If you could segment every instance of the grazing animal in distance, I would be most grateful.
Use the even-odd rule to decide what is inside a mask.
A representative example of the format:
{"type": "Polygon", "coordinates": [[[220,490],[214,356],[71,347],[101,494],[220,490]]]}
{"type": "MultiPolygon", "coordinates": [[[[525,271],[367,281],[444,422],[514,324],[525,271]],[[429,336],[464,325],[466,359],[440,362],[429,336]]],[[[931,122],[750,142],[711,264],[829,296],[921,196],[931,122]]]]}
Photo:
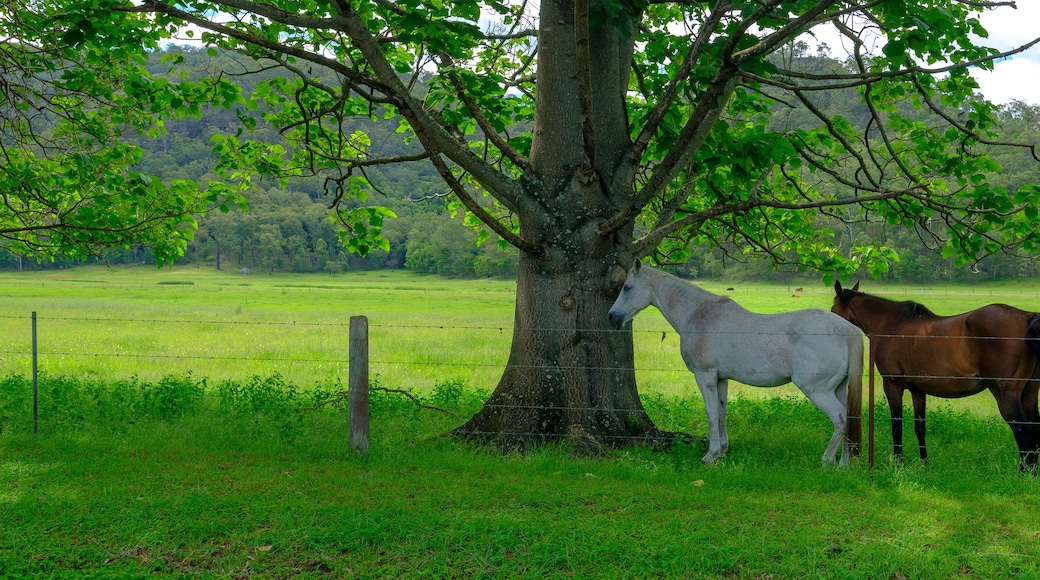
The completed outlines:
{"type": "Polygon", "coordinates": [[[847,463],[851,455],[858,452],[861,439],[861,417],[863,335],[854,325],[823,309],[808,309],[769,315],[752,313],[727,297],[714,294],[669,274],[641,264],[638,259],[628,272],[621,290],[608,315],[612,326],[619,330],[640,311],[651,305],[657,307],[680,336],[680,351],[687,368],[693,373],[704,401],[709,430],[709,450],[702,460],[710,464],[725,454],[729,443],[726,425],[726,410],[729,379],[759,387],[772,387],[792,382],[821,411],[831,419],[834,430],[823,456],[824,464],[835,463],[839,446],[843,449],[841,464],[847,463]]]}

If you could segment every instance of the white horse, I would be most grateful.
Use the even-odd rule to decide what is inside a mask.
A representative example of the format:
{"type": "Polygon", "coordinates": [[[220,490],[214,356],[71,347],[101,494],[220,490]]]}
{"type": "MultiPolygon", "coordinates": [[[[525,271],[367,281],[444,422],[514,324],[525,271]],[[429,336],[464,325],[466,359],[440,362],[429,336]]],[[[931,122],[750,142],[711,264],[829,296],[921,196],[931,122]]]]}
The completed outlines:
{"type": "Polygon", "coordinates": [[[847,464],[851,452],[857,452],[861,439],[861,408],[863,352],[863,335],[857,327],[837,315],[822,309],[807,309],[772,315],[754,314],[727,297],[715,295],[667,273],[645,266],[637,260],[627,274],[623,287],[609,313],[610,324],[619,330],[640,311],[651,304],[657,307],[680,336],[680,349],[685,364],[694,375],[705,404],[709,429],[709,449],[702,461],[712,463],[724,454],[729,446],[726,425],[726,407],[729,378],[751,386],[771,387],[793,382],[811,402],[831,419],[835,430],[823,457],[824,464],[835,463],[839,444],[843,444],[842,464],[847,464]]]}

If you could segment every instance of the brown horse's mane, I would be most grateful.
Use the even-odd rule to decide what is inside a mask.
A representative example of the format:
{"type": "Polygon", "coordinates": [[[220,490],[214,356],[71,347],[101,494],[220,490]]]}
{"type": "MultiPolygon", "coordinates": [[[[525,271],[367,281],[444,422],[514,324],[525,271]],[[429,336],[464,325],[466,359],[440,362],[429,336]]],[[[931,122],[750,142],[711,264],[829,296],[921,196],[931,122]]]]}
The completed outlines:
{"type": "Polygon", "coordinates": [[[932,311],[922,304],[914,301],[897,301],[862,292],[856,290],[844,289],[841,291],[840,303],[847,306],[853,297],[861,296],[877,303],[884,304],[887,308],[895,317],[899,321],[905,321],[914,319],[920,317],[932,317],[936,316],[932,311]]]}

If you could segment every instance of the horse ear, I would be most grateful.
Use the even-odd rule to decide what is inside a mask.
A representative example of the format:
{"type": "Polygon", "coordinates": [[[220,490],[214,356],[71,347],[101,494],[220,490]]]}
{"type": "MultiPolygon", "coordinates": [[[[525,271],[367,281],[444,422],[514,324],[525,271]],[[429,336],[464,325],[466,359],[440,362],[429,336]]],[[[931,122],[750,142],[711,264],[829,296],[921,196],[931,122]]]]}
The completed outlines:
{"type": "Polygon", "coordinates": [[[853,291],[859,291],[859,281],[857,281],[855,285],[852,287],[853,291]]]}
{"type": "Polygon", "coordinates": [[[634,261],[632,270],[635,272],[639,271],[641,267],[641,260],[637,257],[634,261]]]}
{"type": "Polygon", "coordinates": [[[840,281],[836,280],[835,279],[834,288],[836,295],[840,296],[842,292],[842,287],[840,283],[840,281]]]}

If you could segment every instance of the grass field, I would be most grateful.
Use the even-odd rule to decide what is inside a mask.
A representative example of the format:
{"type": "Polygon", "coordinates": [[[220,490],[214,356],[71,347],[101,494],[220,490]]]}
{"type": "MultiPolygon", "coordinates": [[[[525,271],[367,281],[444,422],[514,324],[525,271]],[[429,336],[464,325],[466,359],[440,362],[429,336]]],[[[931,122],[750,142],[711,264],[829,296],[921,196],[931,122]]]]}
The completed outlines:
{"type": "Polygon", "coordinates": [[[370,272],[339,276],[243,276],[210,270],[135,268],[124,269],[86,268],[53,273],[24,275],[0,274],[0,350],[4,357],[0,371],[28,371],[32,312],[36,311],[41,367],[51,373],[116,378],[135,376],[154,379],[169,373],[189,373],[214,378],[239,378],[276,373],[303,384],[325,384],[346,376],[350,316],[369,316],[374,372],[407,388],[428,387],[445,373],[464,373],[483,384],[493,381],[508,353],[515,282],[493,280],[462,282],[407,275],[401,272],[370,272]]]}
{"type": "MultiPolygon", "coordinates": [[[[734,399],[730,427],[733,447],[721,464],[710,467],[700,464],[702,449],[682,447],[663,453],[638,448],[593,459],[572,457],[564,446],[504,457],[440,437],[456,423],[450,416],[416,408],[410,401],[382,396],[373,399],[372,446],[367,457],[354,456],[346,444],[346,414],[339,405],[313,406],[321,398],[276,381],[212,384],[181,380],[103,384],[72,380],[44,382],[42,414],[49,418],[43,436],[31,437],[26,404],[13,404],[12,392],[25,392],[28,382],[7,377],[0,388],[0,573],[2,577],[416,578],[420,577],[615,578],[1015,578],[1040,575],[1036,552],[1040,507],[1036,477],[1019,474],[1004,425],[944,409],[932,414],[932,465],[926,469],[913,459],[901,467],[883,459],[871,473],[861,462],[840,470],[823,470],[817,461],[829,430],[804,398],[734,399]]],[[[682,398],[649,397],[648,410],[663,424],[680,424],[699,409],[682,398]]],[[[480,407],[474,392],[436,388],[428,400],[464,415],[480,407]]]]}
{"type": "MultiPolygon", "coordinates": [[[[515,283],[501,280],[453,281],[389,271],[326,276],[242,276],[190,269],[86,269],[0,276],[0,577],[474,577],[989,578],[1040,577],[1040,481],[1018,472],[1012,438],[987,394],[956,402],[932,402],[929,418],[930,466],[892,464],[887,427],[879,429],[878,465],[872,472],[861,462],[843,470],[823,470],[818,460],[830,431],[825,418],[789,390],[737,389],[730,407],[731,452],[718,466],[703,466],[700,448],[619,451],[597,459],[572,457],[564,446],[504,457],[441,437],[459,421],[389,394],[374,393],[371,452],[355,457],[346,444],[346,414],[333,395],[346,376],[347,323],[353,314],[370,317],[373,372],[385,386],[412,389],[426,401],[467,416],[494,385],[508,352],[515,283]],[[32,437],[28,377],[29,318],[37,311],[41,357],[41,437],[32,437]]],[[[647,410],[662,428],[704,433],[703,409],[689,373],[681,369],[675,336],[654,310],[636,318],[637,368],[647,410]]],[[[1030,284],[934,288],[880,287],[863,289],[899,299],[916,299],[945,314],[995,301],[1040,311],[1040,296],[1030,284]]],[[[830,305],[829,287],[704,283],[759,312],[830,305]]]]}
{"type": "MultiPolygon", "coordinates": [[[[516,282],[497,279],[451,280],[396,271],[357,272],[334,277],[326,275],[243,275],[186,267],[160,269],[90,267],[42,273],[0,272],[0,371],[28,374],[31,368],[31,314],[36,311],[40,370],[50,374],[117,379],[132,377],[154,380],[172,373],[219,379],[277,374],[302,386],[327,385],[346,379],[350,316],[363,315],[369,317],[372,371],[385,386],[427,391],[444,378],[454,378],[480,389],[493,389],[506,362],[511,336],[516,282]]],[[[679,357],[677,336],[653,307],[635,318],[636,365],[642,391],[698,397],[694,382],[679,357]]],[[[1040,283],[986,284],[969,287],[872,287],[868,280],[862,289],[896,299],[916,299],[941,314],[951,314],[997,301],[1040,312],[1040,283]]],[[[727,294],[751,310],[766,313],[809,307],[830,308],[833,290],[817,281],[786,285],[721,282],[700,283],[708,291],[727,294]]],[[[735,392],[754,397],[796,393],[792,386],[770,391],[737,387],[735,392]]],[[[973,406],[977,398],[962,403],[973,406]]]]}

